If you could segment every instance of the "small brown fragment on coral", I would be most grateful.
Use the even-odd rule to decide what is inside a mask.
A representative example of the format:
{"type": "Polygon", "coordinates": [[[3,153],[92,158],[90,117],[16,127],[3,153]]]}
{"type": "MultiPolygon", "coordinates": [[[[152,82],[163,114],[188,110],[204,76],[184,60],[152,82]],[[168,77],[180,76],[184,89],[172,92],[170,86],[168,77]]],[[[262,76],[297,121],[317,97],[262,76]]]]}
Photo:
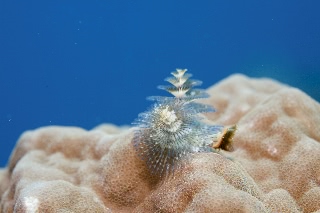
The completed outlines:
{"type": "Polygon", "coordinates": [[[234,126],[224,128],[223,130],[218,136],[217,142],[215,142],[212,146],[212,148],[220,150],[220,149],[231,152],[234,151],[233,142],[233,138],[237,129],[237,127],[236,125],[232,125],[234,126]]]}

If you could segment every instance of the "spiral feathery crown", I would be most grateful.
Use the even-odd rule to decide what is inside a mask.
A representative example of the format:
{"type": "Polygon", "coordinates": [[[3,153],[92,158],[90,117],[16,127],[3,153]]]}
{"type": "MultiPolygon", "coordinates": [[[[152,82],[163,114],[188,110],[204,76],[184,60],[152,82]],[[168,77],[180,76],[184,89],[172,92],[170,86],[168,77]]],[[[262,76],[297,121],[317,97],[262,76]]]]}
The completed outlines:
{"type": "Polygon", "coordinates": [[[185,74],[185,72],[188,70],[186,69],[176,69],[176,71],[171,73],[174,77],[169,77],[165,79],[167,81],[173,85],[165,86],[158,86],[159,89],[163,89],[169,92],[173,95],[178,98],[185,97],[187,93],[191,90],[193,86],[201,85],[203,83],[202,82],[198,80],[188,79],[193,75],[189,74],[185,74]]]}
{"type": "Polygon", "coordinates": [[[149,169],[152,173],[161,177],[170,175],[178,168],[183,166],[183,159],[189,156],[190,153],[209,151],[211,150],[210,145],[212,145],[213,141],[217,141],[217,136],[222,130],[223,126],[212,126],[202,122],[199,113],[215,112],[211,106],[195,102],[196,99],[209,97],[203,90],[192,88],[201,84],[202,82],[198,80],[189,79],[192,75],[186,73],[187,69],[176,69],[176,71],[171,73],[174,76],[164,79],[172,85],[159,86],[158,89],[163,89],[171,93],[174,97],[151,96],[147,98],[156,102],[147,112],[140,113],[134,124],[139,127],[134,136],[133,144],[138,154],[146,163],[149,169]]]}

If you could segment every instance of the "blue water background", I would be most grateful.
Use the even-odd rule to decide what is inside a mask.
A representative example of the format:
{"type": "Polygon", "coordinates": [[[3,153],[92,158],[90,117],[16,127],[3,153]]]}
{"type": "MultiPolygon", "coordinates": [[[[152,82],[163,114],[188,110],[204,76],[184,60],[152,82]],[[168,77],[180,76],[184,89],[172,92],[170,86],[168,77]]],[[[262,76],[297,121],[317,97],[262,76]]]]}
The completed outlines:
{"type": "Polygon", "coordinates": [[[54,1],[17,1],[1,0],[0,5],[0,166],[5,166],[12,150],[20,134],[26,130],[49,125],[65,125],[78,126],[89,129],[103,122],[125,125],[129,124],[136,118],[138,113],[144,111],[151,103],[145,100],[145,96],[166,94],[155,88],[176,68],[188,68],[195,78],[204,81],[203,88],[208,87],[233,73],[242,73],[254,77],[269,77],[299,88],[307,93],[315,99],[320,101],[320,11],[320,1],[303,1],[255,0],[241,1],[237,0],[175,1],[128,0],[54,1]]]}

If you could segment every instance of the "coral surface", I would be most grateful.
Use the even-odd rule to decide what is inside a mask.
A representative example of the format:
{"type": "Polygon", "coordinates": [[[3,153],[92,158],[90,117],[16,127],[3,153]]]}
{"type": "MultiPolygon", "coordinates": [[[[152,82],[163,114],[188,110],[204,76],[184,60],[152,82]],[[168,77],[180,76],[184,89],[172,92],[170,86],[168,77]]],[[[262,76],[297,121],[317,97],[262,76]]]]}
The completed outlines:
{"type": "Polygon", "coordinates": [[[101,125],[89,131],[80,128],[51,126],[25,132],[20,138],[12,154],[7,168],[0,170],[0,212],[137,212],[305,212],[320,212],[320,104],[299,90],[268,79],[254,79],[239,75],[234,75],[206,90],[212,96],[202,102],[212,105],[217,109],[216,113],[208,114],[209,122],[225,125],[237,124],[238,129],[234,137],[235,152],[205,153],[196,153],[189,159],[184,168],[180,170],[171,178],[163,180],[151,175],[144,162],[136,154],[131,142],[134,134],[134,129],[117,127],[110,125],[101,125]]]}

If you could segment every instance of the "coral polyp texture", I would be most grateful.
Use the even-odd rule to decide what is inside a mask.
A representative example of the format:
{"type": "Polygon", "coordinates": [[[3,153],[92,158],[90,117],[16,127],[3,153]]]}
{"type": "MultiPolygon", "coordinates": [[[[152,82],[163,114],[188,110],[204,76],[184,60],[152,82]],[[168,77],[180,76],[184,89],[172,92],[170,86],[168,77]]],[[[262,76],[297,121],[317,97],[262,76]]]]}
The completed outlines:
{"type": "Polygon", "coordinates": [[[190,79],[191,74],[186,74],[187,69],[178,69],[170,74],[174,76],[164,79],[172,84],[168,86],[159,86],[159,88],[170,92],[174,97],[151,96],[148,99],[157,101],[149,111],[139,114],[138,119],[134,122],[139,128],[135,133],[133,143],[139,156],[146,162],[149,169],[152,173],[161,177],[171,175],[176,169],[182,167],[190,153],[210,151],[210,145],[217,140],[218,136],[221,132],[223,126],[213,125],[209,125],[201,121],[200,113],[214,112],[213,106],[195,102],[197,99],[210,97],[207,93],[202,90],[192,88],[201,84],[202,81],[190,79]]]}
{"type": "Polygon", "coordinates": [[[234,152],[226,152],[222,149],[218,152],[196,152],[188,159],[188,163],[175,172],[174,178],[154,178],[144,160],[138,157],[132,143],[137,128],[125,128],[105,124],[88,131],[81,128],[50,126],[23,133],[12,153],[7,167],[0,170],[0,212],[49,212],[174,212],[289,212],[320,212],[320,104],[301,91],[270,79],[255,79],[240,75],[233,75],[205,91],[212,96],[200,102],[216,107],[216,112],[206,114],[209,123],[227,126],[237,124],[237,130],[234,136],[234,152]]]}

